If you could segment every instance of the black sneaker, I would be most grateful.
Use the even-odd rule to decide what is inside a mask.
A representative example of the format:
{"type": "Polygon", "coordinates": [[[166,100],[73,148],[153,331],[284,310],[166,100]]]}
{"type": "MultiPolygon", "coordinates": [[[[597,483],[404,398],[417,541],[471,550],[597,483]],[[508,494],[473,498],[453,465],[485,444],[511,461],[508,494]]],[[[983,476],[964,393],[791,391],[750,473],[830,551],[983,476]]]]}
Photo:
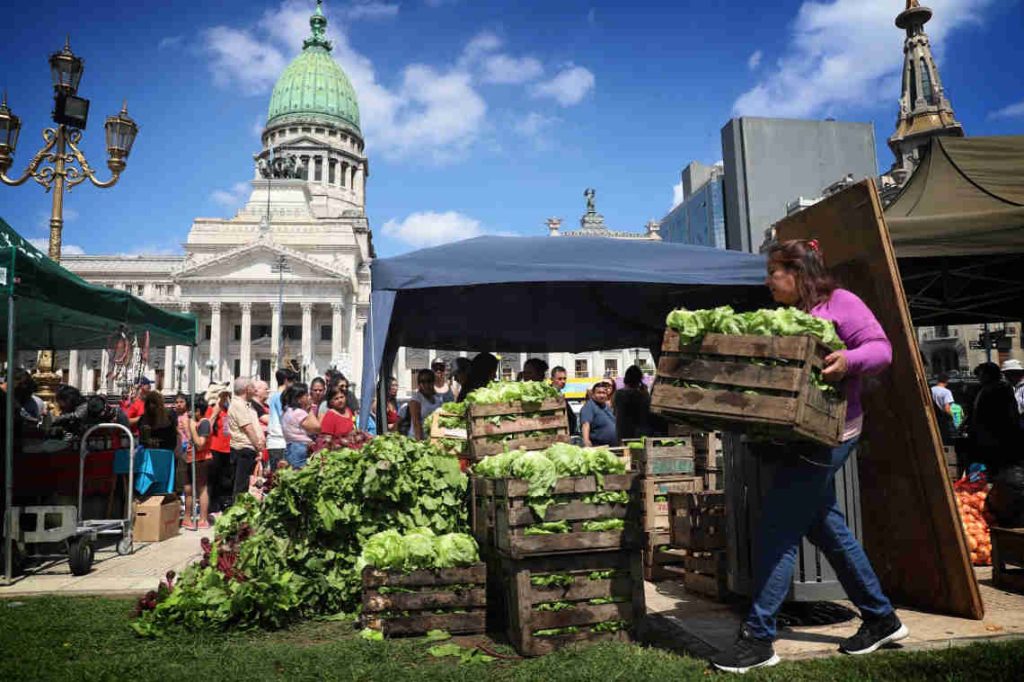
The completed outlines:
{"type": "Polygon", "coordinates": [[[910,634],[907,627],[901,623],[894,611],[888,615],[874,620],[864,620],[855,635],[843,641],[840,645],[840,651],[847,654],[858,655],[871,653],[886,644],[904,639],[910,634]]]}
{"type": "Polygon", "coordinates": [[[712,660],[712,664],[719,670],[736,673],[744,673],[753,668],[773,666],[779,663],[780,659],[775,653],[771,641],[758,639],[752,636],[744,626],[740,632],[732,648],[721,653],[712,660]]]}

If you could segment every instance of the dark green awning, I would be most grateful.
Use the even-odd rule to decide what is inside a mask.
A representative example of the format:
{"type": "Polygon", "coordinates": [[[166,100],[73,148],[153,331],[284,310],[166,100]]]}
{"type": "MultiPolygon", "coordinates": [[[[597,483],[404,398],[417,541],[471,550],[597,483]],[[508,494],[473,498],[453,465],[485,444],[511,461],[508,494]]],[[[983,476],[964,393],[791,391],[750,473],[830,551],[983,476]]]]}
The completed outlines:
{"type": "MultiPolygon", "coordinates": [[[[197,335],[197,322],[193,315],[165,311],[125,292],[91,284],[55,263],[11,228],[4,220],[0,219],[0,280],[6,293],[12,290],[16,298],[14,344],[18,350],[47,349],[91,349],[107,347],[111,335],[123,325],[134,334],[149,332],[150,346],[194,345],[197,335]]],[[[6,302],[0,302],[0,337],[6,344],[8,308],[6,302]]]]}

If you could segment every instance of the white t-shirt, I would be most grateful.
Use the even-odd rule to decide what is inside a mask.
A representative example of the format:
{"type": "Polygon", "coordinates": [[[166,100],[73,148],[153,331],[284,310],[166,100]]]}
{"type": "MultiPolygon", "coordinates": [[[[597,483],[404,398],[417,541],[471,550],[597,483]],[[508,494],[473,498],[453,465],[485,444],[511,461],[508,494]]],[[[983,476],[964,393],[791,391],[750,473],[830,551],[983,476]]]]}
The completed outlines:
{"type": "MultiPolygon", "coordinates": [[[[440,407],[444,403],[443,396],[436,394],[431,398],[427,398],[417,391],[410,396],[410,402],[414,401],[420,403],[420,420],[424,420],[440,407]]],[[[407,435],[415,439],[415,425],[410,421],[409,431],[407,435]]],[[[406,409],[409,409],[407,404],[406,409]]]]}
{"type": "Polygon", "coordinates": [[[946,407],[954,402],[953,394],[948,388],[936,385],[936,386],[931,387],[931,392],[932,398],[935,404],[940,410],[944,412],[946,411],[946,407]]]}

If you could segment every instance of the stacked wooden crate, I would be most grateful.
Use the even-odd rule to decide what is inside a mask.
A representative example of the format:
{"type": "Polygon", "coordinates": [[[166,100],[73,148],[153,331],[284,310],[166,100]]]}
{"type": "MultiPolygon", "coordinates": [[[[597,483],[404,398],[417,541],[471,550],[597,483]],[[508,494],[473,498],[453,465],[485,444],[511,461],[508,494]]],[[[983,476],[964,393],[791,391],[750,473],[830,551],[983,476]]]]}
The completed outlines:
{"type": "Polygon", "coordinates": [[[486,566],[483,562],[469,567],[404,572],[366,567],[362,574],[363,585],[362,620],[365,627],[380,631],[386,636],[421,636],[432,630],[444,630],[454,634],[478,634],[486,631],[486,566]]]}
{"type": "Polygon", "coordinates": [[[560,396],[539,402],[526,403],[519,401],[491,404],[472,404],[467,409],[468,439],[468,456],[474,463],[484,457],[514,449],[537,450],[543,449],[557,442],[569,442],[568,423],[564,398],[560,396]]]}
{"type": "Polygon", "coordinates": [[[722,441],[722,434],[718,432],[694,432],[692,435],[695,453],[695,472],[704,479],[705,490],[722,490],[724,485],[724,457],[722,441]]]}
{"type": "Polygon", "coordinates": [[[642,569],[639,548],[640,499],[638,477],[632,474],[559,478],[550,494],[554,501],[540,517],[532,507],[527,480],[473,478],[473,531],[488,566],[488,610],[489,630],[505,629],[512,644],[525,656],[542,655],[572,642],[628,639],[645,612],[642,569]],[[585,531],[586,522],[619,518],[625,523],[621,530],[585,531]],[[529,528],[540,523],[567,522],[569,533],[533,534],[529,528]],[[599,503],[591,496],[602,492],[626,492],[627,503],[599,503]]]}
{"type": "Polygon", "coordinates": [[[720,600],[726,596],[726,500],[724,492],[701,492],[669,494],[670,520],[670,541],[673,553],[680,558],[684,570],[683,583],[687,590],[720,600]]]}
{"type": "Polygon", "coordinates": [[[666,438],[645,438],[628,441],[632,469],[640,476],[640,488],[642,496],[642,511],[644,574],[646,580],[660,580],[677,576],[682,563],[671,552],[667,552],[670,524],[668,498],[669,493],[695,492],[704,490],[704,481],[696,472],[695,452],[692,438],[689,434],[666,438]]]}

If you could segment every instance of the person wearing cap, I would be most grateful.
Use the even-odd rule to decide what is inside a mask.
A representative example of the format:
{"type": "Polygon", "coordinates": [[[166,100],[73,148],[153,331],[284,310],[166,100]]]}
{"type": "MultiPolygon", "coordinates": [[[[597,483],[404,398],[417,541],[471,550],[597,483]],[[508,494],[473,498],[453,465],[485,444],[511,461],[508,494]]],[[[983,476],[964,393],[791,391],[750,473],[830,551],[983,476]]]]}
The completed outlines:
{"type": "Polygon", "coordinates": [[[441,399],[442,403],[451,402],[455,401],[455,394],[452,386],[446,377],[447,367],[444,360],[439,358],[434,360],[431,366],[435,377],[434,392],[441,399]]]}
{"type": "Polygon", "coordinates": [[[145,399],[152,387],[152,380],[144,376],[137,379],[135,398],[128,406],[125,411],[128,421],[133,433],[138,434],[138,423],[142,417],[145,411],[145,399]]]}
{"type": "Polygon", "coordinates": [[[1020,419],[1020,427],[1024,431],[1024,366],[1019,359],[1010,359],[1003,362],[1001,369],[1004,376],[1007,382],[1013,389],[1020,419]]]}

